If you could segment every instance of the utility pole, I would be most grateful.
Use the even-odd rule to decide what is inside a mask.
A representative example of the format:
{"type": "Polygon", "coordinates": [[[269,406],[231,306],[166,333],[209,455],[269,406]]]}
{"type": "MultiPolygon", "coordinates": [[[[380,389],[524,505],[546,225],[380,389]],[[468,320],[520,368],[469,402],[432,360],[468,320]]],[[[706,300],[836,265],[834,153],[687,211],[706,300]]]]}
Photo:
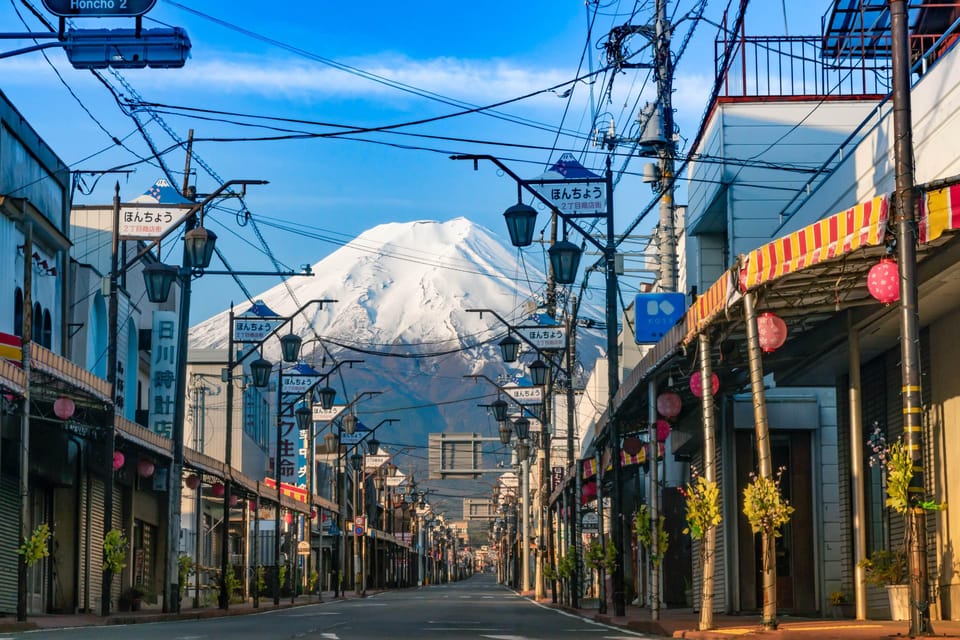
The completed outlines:
{"type": "Polygon", "coordinates": [[[673,292],[677,290],[676,255],[676,242],[674,222],[674,163],[675,145],[673,139],[674,122],[672,104],[673,67],[671,48],[671,39],[672,27],[667,20],[666,13],[667,0],[656,0],[656,7],[654,72],[656,76],[659,108],[665,141],[659,151],[660,182],[662,191],[660,199],[659,214],[660,282],[662,292],[673,292]]]}
{"type": "Polygon", "coordinates": [[[923,412],[920,380],[918,289],[917,278],[915,201],[910,82],[909,35],[905,0],[890,0],[892,51],[895,176],[895,218],[897,222],[897,245],[900,274],[900,329],[903,430],[904,441],[911,456],[913,473],[909,487],[910,503],[907,515],[909,585],[910,589],[910,636],[932,635],[927,563],[925,510],[918,504],[926,493],[924,485],[923,412]]]}
{"type": "MultiPolygon", "coordinates": [[[[654,25],[622,25],[611,30],[606,47],[608,62],[617,69],[634,68],[652,68],[657,84],[657,103],[648,117],[654,119],[654,129],[662,132],[662,137],[644,134],[633,140],[616,137],[611,123],[611,132],[604,137],[604,143],[612,151],[619,142],[631,142],[640,145],[642,155],[656,155],[659,160],[659,221],[657,234],[660,260],[659,275],[660,291],[673,292],[677,290],[676,243],[674,220],[674,123],[672,103],[673,65],[671,47],[672,26],[667,19],[667,0],[656,0],[654,25]],[[626,40],[633,34],[643,35],[652,42],[654,54],[652,63],[629,63],[625,48],[626,40]]],[[[660,491],[657,471],[658,445],[655,428],[651,426],[649,442],[650,451],[649,498],[652,531],[656,531],[659,520],[660,491]]],[[[651,619],[659,620],[660,575],[658,570],[651,570],[650,582],[651,592],[651,619]]],[[[656,420],[655,389],[651,387],[649,412],[652,426],[656,420]]],[[[619,519],[623,514],[615,514],[613,533],[615,540],[619,540],[619,519]]],[[[651,553],[655,558],[659,554],[657,535],[653,540],[651,553]]],[[[613,445],[617,443],[616,430],[611,430],[613,445]]],[[[615,591],[615,607],[619,602],[620,594],[615,591]]],[[[614,446],[615,458],[619,453],[619,446],[614,446]]],[[[643,128],[647,131],[652,125],[648,121],[643,128]]],[[[614,487],[615,497],[620,488],[614,487]]],[[[623,608],[617,607],[619,615],[623,608]]],[[[618,466],[615,459],[615,473],[618,466]]]]}

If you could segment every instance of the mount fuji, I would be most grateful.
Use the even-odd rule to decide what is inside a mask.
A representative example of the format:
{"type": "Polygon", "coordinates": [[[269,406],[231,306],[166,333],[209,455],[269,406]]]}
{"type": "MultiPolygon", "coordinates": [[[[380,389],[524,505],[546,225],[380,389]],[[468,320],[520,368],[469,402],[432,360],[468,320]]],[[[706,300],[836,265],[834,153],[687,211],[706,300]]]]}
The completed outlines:
{"type": "MultiPolygon", "coordinates": [[[[390,451],[406,450],[400,466],[425,480],[427,434],[432,432],[497,434],[497,424],[482,406],[496,399],[496,390],[488,382],[463,378],[468,374],[483,374],[493,379],[506,375],[516,379],[523,371],[503,364],[497,344],[507,330],[492,314],[467,313],[468,308],[490,308],[515,325],[537,312],[536,299],[542,299],[545,279],[542,270],[518,259],[518,253],[485,228],[461,217],[442,222],[428,221],[384,224],[370,229],[311,267],[315,277],[293,278],[254,297],[284,318],[312,299],[331,299],[337,302],[310,306],[295,320],[293,329],[304,341],[301,358],[321,371],[328,371],[334,360],[359,359],[364,363],[341,367],[328,383],[337,390],[337,404],[344,404],[366,390],[383,392],[357,403],[358,418],[371,427],[386,418],[398,418],[399,422],[382,426],[377,437],[390,451]]],[[[228,310],[191,328],[191,348],[227,348],[228,310]]],[[[578,360],[589,367],[602,352],[601,336],[581,331],[578,337],[578,360]]],[[[280,360],[278,341],[269,340],[263,355],[275,363],[280,360]]],[[[580,314],[602,318],[600,310],[584,303],[580,314]]],[[[234,308],[236,315],[247,313],[249,302],[234,308]]],[[[488,455],[484,466],[492,465],[488,455]]]]}

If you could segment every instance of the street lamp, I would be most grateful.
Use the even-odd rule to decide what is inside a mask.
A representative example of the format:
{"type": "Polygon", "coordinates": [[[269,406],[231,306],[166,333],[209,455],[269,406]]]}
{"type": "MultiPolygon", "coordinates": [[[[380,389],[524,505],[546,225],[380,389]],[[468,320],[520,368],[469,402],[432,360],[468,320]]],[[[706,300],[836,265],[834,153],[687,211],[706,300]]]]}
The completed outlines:
{"type": "Polygon", "coordinates": [[[505,421],[500,423],[499,430],[499,435],[501,443],[506,445],[510,443],[511,438],[513,430],[509,424],[505,421]]]}
{"type": "MultiPolygon", "coordinates": [[[[273,366],[271,362],[261,357],[256,360],[252,361],[250,365],[252,380],[254,386],[260,388],[264,388],[268,386],[273,366]]],[[[232,406],[227,409],[232,412],[232,406]]]]}
{"type": "Polygon", "coordinates": [[[531,377],[531,381],[534,386],[544,386],[546,382],[548,367],[542,360],[538,359],[531,363],[528,367],[529,372],[531,377]]]}
{"type": "Polygon", "coordinates": [[[507,415],[508,403],[498,397],[490,406],[493,411],[496,422],[505,422],[507,415]]]}
{"type": "Polygon", "coordinates": [[[299,355],[302,339],[297,335],[292,332],[292,325],[291,332],[280,338],[281,350],[282,357],[284,362],[293,363],[299,361],[299,355]]]}
{"type": "Polygon", "coordinates": [[[355,431],[357,425],[358,419],[353,413],[350,413],[344,417],[341,422],[343,429],[348,435],[352,435],[355,431]]]}
{"type": "Polygon", "coordinates": [[[582,252],[578,246],[566,240],[560,240],[549,247],[548,252],[555,279],[557,283],[566,285],[571,284],[575,281],[579,266],[580,259],[582,252]]]}
{"type": "Polygon", "coordinates": [[[499,342],[499,346],[503,360],[507,363],[512,363],[516,361],[519,354],[520,341],[516,338],[509,334],[504,339],[499,342]]]}
{"type": "Polygon", "coordinates": [[[537,214],[536,210],[522,202],[518,202],[507,209],[504,214],[510,237],[513,246],[520,247],[525,247],[531,245],[534,231],[534,226],[537,214]]]}
{"type": "MultiPolygon", "coordinates": [[[[612,528],[611,535],[615,550],[615,566],[613,578],[613,593],[614,615],[625,616],[625,599],[623,573],[624,538],[622,516],[623,509],[620,458],[621,446],[614,403],[619,386],[619,373],[617,300],[616,245],[614,233],[613,188],[611,158],[607,156],[605,176],[598,177],[524,180],[493,155],[452,155],[453,160],[473,160],[475,168],[479,160],[489,160],[517,183],[518,191],[524,189],[564,221],[565,228],[571,227],[578,231],[585,240],[602,252],[605,275],[605,319],[607,328],[608,394],[605,432],[598,441],[606,441],[610,446],[613,462],[613,489],[611,495],[612,528]],[[600,184],[606,188],[605,206],[603,212],[589,213],[570,213],[562,211],[536,188],[552,185],[600,184]],[[587,218],[603,219],[606,227],[604,239],[596,238],[580,221],[587,218]]],[[[520,248],[531,244],[536,212],[533,208],[518,203],[507,210],[504,214],[512,244],[520,248]]],[[[569,284],[574,282],[580,254],[579,248],[563,239],[549,249],[550,257],[555,279],[558,283],[569,284]]]]}
{"type": "MultiPolygon", "coordinates": [[[[117,313],[117,276],[159,246],[161,242],[183,224],[186,229],[180,268],[155,262],[144,265],[144,283],[149,301],[159,304],[167,300],[173,281],[180,279],[180,305],[177,325],[178,329],[171,440],[172,456],[168,481],[168,515],[165,557],[166,561],[163,600],[164,611],[179,611],[179,572],[178,567],[181,514],[181,486],[184,457],[183,434],[186,399],[186,373],[192,277],[209,267],[215,249],[216,235],[203,227],[203,209],[231,187],[239,185],[245,192],[246,186],[268,184],[262,180],[231,180],[222,184],[200,202],[196,202],[164,231],[142,247],[132,259],[120,265],[116,255],[119,235],[119,185],[115,186],[113,244],[111,260],[108,352],[108,367],[113,373],[111,382],[116,387],[117,313]]],[[[113,486],[112,478],[106,484],[104,492],[104,526],[110,528],[113,516],[113,486]]],[[[112,424],[105,442],[112,450],[115,428],[112,424]]],[[[105,614],[109,612],[109,599],[105,598],[102,608],[105,614]]],[[[103,587],[105,593],[109,591],[109,580],[105,574],[103,587]]]]}
{"type": "Polygon", "coordinates": [[[328,386],[325,386],[316,393],[319,397],[322,408],[326,411],[330,410],[333,406],[337,392],[332,388],[328,386]]]}
{"type": "Polygon", "coordinates": [[[142,271],[143,273],[145,287],[148,300],[152,303],[159,304],[164,302],[168,299],[171,288],[178,275],[178,268],[172,265],[168,265],[160,262],[152,262],[145,265],[142,271]]]}
{"type": "Polygon", "coordinates": [[[370,455],[375,455],[378,453],[380,442],[374,437],[376,436],[371,436],[367,441],[367,450],[370,455]]]}
{"type": "Polygon", "coordinates": [[[308,431],[312,424],[312,410],[306,402],[301,402],[297,407],[295,411],[295,417],[298,428],[301,431],[308,431]]]}
{"type": "Polygon", "coordinates": [[[514,422],[514,427],[516,431],[518,439],[523,441],[528,439],[529,433],[530,423],[528,419],[521,417],[514,422]]]}

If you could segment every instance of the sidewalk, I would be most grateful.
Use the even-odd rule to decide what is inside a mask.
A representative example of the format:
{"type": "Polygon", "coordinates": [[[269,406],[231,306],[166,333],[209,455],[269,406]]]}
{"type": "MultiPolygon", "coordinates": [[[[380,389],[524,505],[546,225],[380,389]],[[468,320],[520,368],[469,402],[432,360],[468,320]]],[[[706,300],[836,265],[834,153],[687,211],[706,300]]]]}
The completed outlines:
{"type": "MultiPolygon", "coordinates": [[[[553,603],[549,597],[538,602],[543,605],[558,608],[601,623],[634,631],[667,637],[695,640],[867,640],[897,637],[908,637],[909,623],[884,620],[868,620],[860,621],[848,619],[781,617],[777,630],[765,631],[760,628],[760,615],[714,615],[714,629],[710,631],[698,631],[699,614],[688,608],[661,609],[659,621],[651,620],[649,608],[627,605],[624,617],[612,616],[612,607],[608,607],[607,614],[600,615],[596,609],[576,609],[553,603]]],[[[935,638],[960,638],[960,621],[932,621],[935,638]]],[[[522,594],[533,599],[533,592],[522,594]]]]}
{"type": "MultiPolygon", "coordinates": [[[[94,614],[43,614],[31,615],[25,622],[19,622],[13,617],[0,617],[0,633],[79,627],[111,625],[122,625],[177,620],[188,620],[240,615],[320,603],[316,595],[301,595],[292,600],[289,596],[280,599],[280,605],[274,605],[272,597],[261,597],[259,608],[254,608],[252,600],[245,603],[231,604],[228,610],[223,610],[213,606],[199,608],[185,607],[178,613],[164,613],[159,609],[142,609],[136,612],[114,612],[106,617],[94,614]]],[[[364,597],[349,590],[339,600],[358,599],[364,597]]],[[[325,603],[334,601],[333,592],[324,592],[321,599],[325,603]]],[[[380,591],[368,590],[367,597],[380,591]]]]}

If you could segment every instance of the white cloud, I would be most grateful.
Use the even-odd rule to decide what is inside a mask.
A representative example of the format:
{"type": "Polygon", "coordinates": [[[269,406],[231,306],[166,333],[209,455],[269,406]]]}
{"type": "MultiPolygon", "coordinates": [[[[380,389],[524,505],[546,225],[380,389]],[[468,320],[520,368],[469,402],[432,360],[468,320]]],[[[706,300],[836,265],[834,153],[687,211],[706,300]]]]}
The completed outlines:
{"type": "MultiPolygon", "coordinates": [[[[332,99],[367,99],[402,98],[403,93],[385,84],[325,65],[297,60],[276,60],[265,62],[231,59],[189,60],[185,69],[157,74],[151,73],[137,79],[137,85],[178,89],[185,88],[193,91],[290,98],[313,101],[332,99]]],[[[380,57],[346,61],[350,66],[387,79],[426,91],[470,102],[487,103],[507,99],[556,85],[572,78],[573,71],[527,68],[505,61],[466,60],[450,58],[415,60],[399,57],[380,57]]]]}

